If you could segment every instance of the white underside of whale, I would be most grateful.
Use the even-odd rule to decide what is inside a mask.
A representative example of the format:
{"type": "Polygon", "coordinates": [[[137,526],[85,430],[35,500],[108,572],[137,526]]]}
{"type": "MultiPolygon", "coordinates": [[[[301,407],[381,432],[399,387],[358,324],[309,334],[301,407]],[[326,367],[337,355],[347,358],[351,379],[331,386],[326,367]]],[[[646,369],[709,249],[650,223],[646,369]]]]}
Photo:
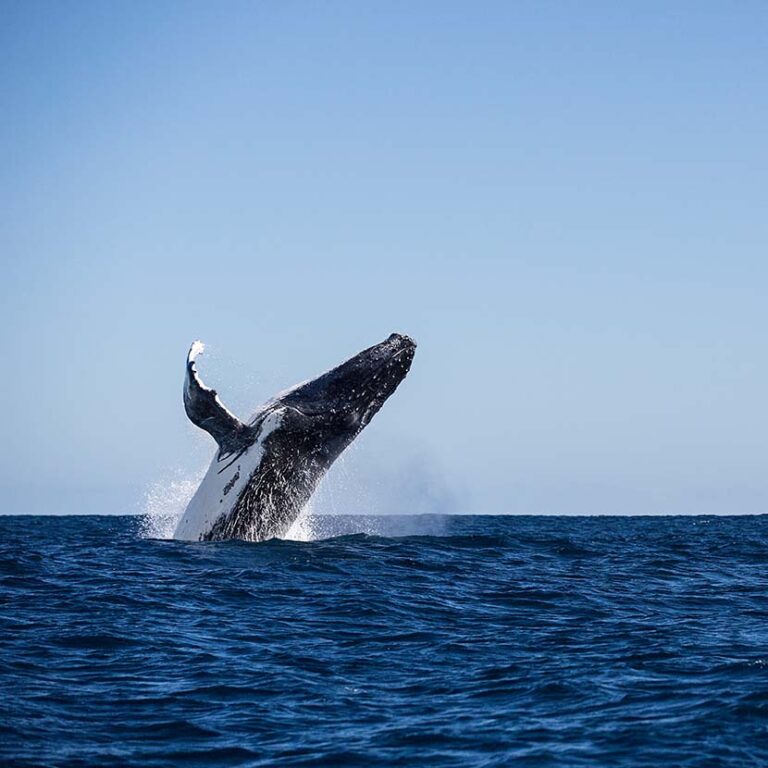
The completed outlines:
{"type": "Polygon", "coordinates": [[[175,540],[199,541],[209,532],[219,518],[232,512],[237,502],[253,473],[257,471],[264,457],[265,452],[264,443],[271,433],[278,429],[282,420],[282,408],[269,413],[264,420],[258,440],[233,461],[233,456],[226,456],[220,459],[217,451],[203,480],[188,505],[174,533],[175,540]]]}

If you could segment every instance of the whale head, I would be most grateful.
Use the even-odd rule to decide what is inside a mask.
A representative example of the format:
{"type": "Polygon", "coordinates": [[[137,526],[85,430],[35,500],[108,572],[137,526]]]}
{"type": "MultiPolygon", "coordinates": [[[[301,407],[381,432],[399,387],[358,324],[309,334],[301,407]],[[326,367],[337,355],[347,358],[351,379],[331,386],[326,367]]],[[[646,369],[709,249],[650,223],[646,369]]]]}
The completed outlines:
{"type": "Polygon", "coordinates": [[[275,398],[274,404],[286,409],[284,420],[293,423],[295,429],[306,429],[317,433],[319,451],[328,458],[335,457],[370,421],[406,376],[414,359],[416,344],[410,337],[394,332],[385,340],[364,350],[340,365],[315,378],[294,387],[275,398]]]}

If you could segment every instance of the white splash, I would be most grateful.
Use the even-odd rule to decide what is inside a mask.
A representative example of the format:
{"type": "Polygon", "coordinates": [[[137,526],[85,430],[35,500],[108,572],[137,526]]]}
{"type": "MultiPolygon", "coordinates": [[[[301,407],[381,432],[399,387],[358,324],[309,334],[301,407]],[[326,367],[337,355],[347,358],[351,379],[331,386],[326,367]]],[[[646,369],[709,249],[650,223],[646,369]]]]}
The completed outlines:
{"type": "MultiPolygon", "coordinates": [[[[352,483],[345,465],[345,457],[342,456],[327,475],[321,481],[315,492],[291,526],[283,538],[290,541],[308,542],[331,538],[349,533],[349,525],[339,526],[337,514],[340,500],[344,497],[356,497],[356,501],[360,501],[359,489],[352,483]]],[[[352,532],[371,533],[360,518],[360,529],[352,532]]]]}
{"type": "Polygon", "coordinates": [[[313,513],[311,500],[304,508],[288,530],[283,538],[286,540],[304,542],[314,541],[318,537],[317,532],[316,517],[313,513]]]}
{"type": "Polygon", "coordinates": [[[143,507],[143,516],[140,527],[142,538],[165,539],[171,539],[185,509],[199,484],[202,474],[197,477],[189,478],[180,477],[162,482],[156,482],[151,484],[145,493],[143,507]]]}
{"type": "MultiPolygon", "coordinates": [[[[432,476],[409,464],[406,471],[385,473],[387,482],[382,482],[377,486],[358,477],[361,473],[347,463],[343,455],[321,482],[310,500],[282,538],[290,541],[309,542],[359,533],[376,536],[443,535],[445,524],[439,514],[423,514],[432,511],[433,504],[423,504],[425,492],[421,486],[430,484],[408,482],[414,476],[428,479],[432,476]]],[[[202,468],[195,476],[178,470],[165,481],[153,483],[145,493],[141,526],[141,535],[146,538],[172,539],[183,514],[206,473],[202,468]]]]}

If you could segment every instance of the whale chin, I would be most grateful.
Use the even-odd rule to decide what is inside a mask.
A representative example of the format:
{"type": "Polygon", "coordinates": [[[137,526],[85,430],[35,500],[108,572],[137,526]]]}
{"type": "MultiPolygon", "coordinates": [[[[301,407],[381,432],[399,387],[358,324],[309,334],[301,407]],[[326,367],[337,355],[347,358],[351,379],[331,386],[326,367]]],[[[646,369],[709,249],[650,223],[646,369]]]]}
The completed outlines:
{"type": "Polygon", "coordinates": [[[175,533],[176,538],[188,540],[221,540],[234,538],[259,541],[284,535],[298,516],[324,474],[343,451],[367,425],[408,374],[415,355],[416,343],[408,336],[395,333],[383,341],[364,350],[314,379],[301,383],[269,400],[248,423],[243,423],[223,405],[216,391],[202,384],[194,362],[203,349],[201,342],[193,343],[187,358],[187,372],[184,388],[184,405],[189,418],[217,441],[218,449],[207,473],[185,511],[175,533]]]}

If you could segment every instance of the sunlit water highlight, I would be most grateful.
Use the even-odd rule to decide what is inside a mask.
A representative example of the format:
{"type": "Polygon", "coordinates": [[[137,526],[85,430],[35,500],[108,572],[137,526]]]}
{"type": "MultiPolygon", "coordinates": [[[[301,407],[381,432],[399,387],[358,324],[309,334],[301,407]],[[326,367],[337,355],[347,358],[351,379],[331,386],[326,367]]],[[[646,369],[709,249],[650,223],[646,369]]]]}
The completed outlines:
{"type": "Polygon", "coordinates": [[[23,766],[222,766],[301,765],[760,766],[768,764],[768,518],[334,517],[309,514],[310,541],[192,543],[146,538],[146,521],[122,517],[0,517],[0,764],[23,766]]]}

